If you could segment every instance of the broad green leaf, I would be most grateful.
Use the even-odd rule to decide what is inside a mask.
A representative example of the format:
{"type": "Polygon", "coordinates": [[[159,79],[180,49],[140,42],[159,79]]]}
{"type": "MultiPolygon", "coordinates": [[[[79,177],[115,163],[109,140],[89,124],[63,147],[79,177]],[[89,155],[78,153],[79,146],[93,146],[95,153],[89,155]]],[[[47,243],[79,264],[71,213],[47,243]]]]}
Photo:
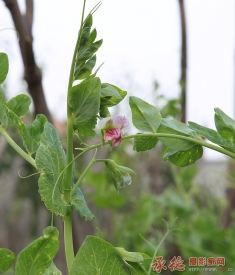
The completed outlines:
{"type": "MultiPolygon", "coordinates": [[[[144,267],[143,267],[141,263],[129,262],[128,264],[133,268],[129,270],[131,271],[129,272],[133,272],[129,274],[131,275],[144,275],[148,274],[148,273],[144,267]]],[[[151,261],[149,261],[149,266],[151,263],[151,261]]],[[[153,274],[152,272],[151,275],[153,274]]]]}
{"type": "Polygon", "coordinates": [[[62,275],[61,271],[57,268],[53,262],[52,262],[48,269],[45,271],[46,272],[42,274],[44,275],[62,275]]]}
{"type": "Polygon", "coordinates": [[[155,147],[158,141],[158,138],[155,136],[140,136],[136,135],[134,138],[134,143],[133,150],[137,151],[137,152],[149,150],[155,147]]]}
{"type": "Polygon", "coordinates": [[[119,252],[109,243],[99,238],[92,236],[88,236],[80,248],[76,256],[71,269],[69,275],[84,275],[105,274],[126,275],[126,274],[130,275],[129,269],[128,269],[119,252]]]}
{"type": "Polygon", "coordinates": [[[235,121],[224,113],[223,111],[218,108],[215,108],[215,118],[214,116],[215,124],[216,128],[219,134],[224,138],[229,141],[233,143],[235,143],[235,121]]]}
{"type": "Polygon", "coordinates": [[[89,47],[84,49],[83,51],[79,52],[78,56],[77,57],[77,61],[85,61],[92,57],[97,50],[99,49],[102,44],[103,40],[101,40],[103,39],[99,40],[90,45],[89,47]]]}
{"type": "Polygon", "coordinates": [[[39,238],[33,242],[28,246],[20,252],[16,265],[15,271],[15,275],[39,275],[44,274],[50,265],[57,252],[59,248],[59,242],[58,238],[59,234],[58,230],[54,227],[50,226],[45,228],[43,232],[43,236],[39,238]]]}
{"type": "MultiPolygon", "coordinates": [[[[5,102],[5,105],[19,117],[21,117],[27,114],[29,110],[29,107],[31,103],[31,101],[30,97],[24,94],[20,94],[12,98],[7,102],[5,102]]],[[[13,124],[13,123],[9,118],[8,122],[8,126],[14,125],[13,124]]]]}
{"type": "Polygon", "coordinates": [[[159,126],[161,122],[161,115],[158,109],[155,107],[146,102],[139,98],[133,96],[129,98],[129,103],[131,108],[132,114],[132,121],[135,127],[140,130],[143,131],[151,132],[155,133],[159,126]]]}
{"type": "Polygon", "coordinates": [[[8,57],[7,54],[3,53],[0,53],[0,84],[3,83],[3,82],[5,79],[7,75],[9,67],[8,57]]]}
{"type": "Polygon", "coordinates": [[[18,116],[21,117],[27,114],[29,110],[29,107],[31,103],[31,101],[30,97],[24,94],[20,94],[12,98],[7,102],[5,103],[8,108],[12,111],[18,116]]]}
{"type": "Polygon", "coordinates": [[[85,200],[84,196],[81,190],[78,188],[72,197],[71,202],[70,200],[71,205],[73,205],[74,206],[76,211],[80,213],[81,217],[85,217],[85,220],[91,220],[95,217],[88,207],[85,200]]]}
{"type": "Polygon", "coordinates": [[[164,160],[168,160],[174,164],[174,165],[182,167],[187,166],[193,164],[199,159],[201,158],[203,154],[203,150],[202,146],[198,145],[196,145],[191,148],[187,150],[183,151],[179,151],[174,149],[167,148],[165,152],[164,153],[164,157],[163,155],[164,160]]]}
{"type": "Polygon", "coordinates": [[[38,149],[40,142],[40,138],[44,128],[45,123],[47,122],[47,118],[43,115],[40,114],[36,116],[36,118],[31,125],[27,126],[23,123],[23,122],[12,110],[7,107],[7,112],[10,119],[13,124],[14,124],[21,134],[24,146],[30,155],[34,153],[38,149]]]}
{"type": "Polygon", "coordinates": [[[122,99],[121,95],[118,92],[113,86],[107,83],[102,83],[101,86],[101,97],[114,97],[118,99],[122,99]]]}
{"type": "Polygon", "coordinates": [[[8,270],[12,265],[15,259],[15,257],[14,253],[9,250],[4,248],[0,248],[0,274],[1,274],[8,270]]]}
{"type": "Polygon", "coordinates": [[[63,188],[62,184],[63,176],[62,172],[65,168],[66,163],[65,154],[57,133],[53,125],[47,122],[45,125],[43,134],[41,136],[41,140],[40,145],[36,153],[36,158],[35,158],[37,170],[41,173],[39,180],[39,191],[42,200],[46,206],[49,210],[57,215],[64,216],[70,211],[71,211],[71,207],[64,201],[62,191],[63,193],[63,188]]]}
{"type": "Polygon", "coordinates": [[[100,105],[100,92],[101,84],[99,78],[95,77],[81,83],[77,85],[72,87],[69,92],[68,100],[72,113],[74,121],[74,129],[79,131],[78,133],[86,137],[95,135],[94,128],[95,128],[100,105]]]}
{"type": "Polygon", "coordinates": [[[196,123],[192,122],[188,122],[190,128],[197,132],[198,134],[203,136],[209,140],[210,141],[222,147],[235,151],[235,144],[232,142],[224,138],[214,130],[200,125],[196,123]]]}
{"type": "Polygon", "coordinates": [[[94,67],[96,63],[96,55],[95,55],[89,59],[81,68],[78,69],[80,70],[75,70],[74,76],[74,80],[77,80],[84,79],[91,74],[94,67]]]}
{"type": "Polygon", "coordinates": [[[102,107],[103,106],[108,107],[112,107],[116,105],[122,101],[125,97],[127,94],[127,92],[122,90],[119,88],[111,84],[105,83],[103,83],[101,87],[101,109],[102,107]]]}
{"type": "Polygon", "coordinates": [[[131,266],[133,265],[129,265],[131,264],[125,261],[126,266],[129,270],[129,274],[132,275],[138,275],[138,274],[134,268],[134,267],[131,266]]]}
{"type": "Polygon", "coordinates": [[[116,247],[117,250],[120,254],[123,259],[123,260],[131,262],[143,262],[144,260],[143,256],[137,252],[129,252],[124,249],[125,248],[120,247],[116,247]]]}
{"type": "MultiPolygon", "coordinates": [[[[162,133],[167,134],[178,135],[192,138],[194,139],[201,140],[200,136],[194,131],[191,129],[185,124],[181,122],[171,119],[162,119],[161,124],[158,129],[156,133],[162,133]]],[[[171,137],[158,137],[159,140],[166,146],[173,149],[178,150],[186,150],[192,148],[195,144],[193,142],[179,138],[171,137]]]]}

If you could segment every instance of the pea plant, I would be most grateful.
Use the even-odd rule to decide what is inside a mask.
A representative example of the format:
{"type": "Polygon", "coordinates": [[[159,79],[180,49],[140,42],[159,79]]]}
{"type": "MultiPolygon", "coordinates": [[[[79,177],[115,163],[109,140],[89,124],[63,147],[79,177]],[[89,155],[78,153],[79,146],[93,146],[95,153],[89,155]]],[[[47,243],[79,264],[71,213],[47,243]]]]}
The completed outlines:
{"type": "MultiPolygon", "coordinates": [[[[132,122],[139,133],[123,136],[130,129],[130,121],[123,115],[111,116],[108,109],[120,103],[127,94],[127,92],[109,83],[102,83],[97,75],[99,68],[93,71],[96,63],[96,53],[102,44],[102,40],[96,41],[97,33],[96,28],[92,29],[93,21],[93,14],[101,4],[99,2],[85,18],[85,1],[84,1],[81,24],[75,48],[71,66],[67,95],[67,134],[66,145],[61,141],[54,126],[42,114],[38,114],[31,125],[26,125],[21,118],[28,113],[31,101],[30,97],[24,94],[18,95],[6,101],[2,90],[0,87],[0,133],[6,140],[25,160],[31,164],[40,175],[38,182],[40,196],[46,207],[52,214],[52,220],[51,225],[45,228],[41,237],[35,240],[20,252],[16,259],[15,270],[15,275],[61,274],[53,262],[59,247],[59,230],[53,226],[53,215],[58,215],[63,219],[64,229],[64,238],[66,261],[69,275],[76,275],[113,274],[117,275],[132,274],[137,274],[136,265],[141,269],[142,274],[150,274],[152,270],[145,270],[142,264],[144,260],[151,258],[140,252],[129,252],[122,248],[118,248],[101,238],[88,235],[78,251],[74,251],[72,233],[72,212],[76,211],[87,220],[91,220],[95,217],[88,207],[80,185],[94,163],[101,162],[109,170],[111,178],[118,195],[119,189],[131,184],[131,174],[135,172],[129,168],[116,163],[111,159],[97,159],[96,152],[106,145],[114,149],[122,142],[129,139],[133,139],[133,150],[137,152],[150,150],[156,146],[159,140],[165,145],[164,160],[168,160],[178,166],[185,166],[194,164],[203,154],[203,147],[207,147],[235,159],[235,121],[218,108],[215,109],[215,125],[217,130],[207,128],[190,121],[188,125],[172,119],[163,118],[157,108],[137,97],[133,96],[129,97],[129,104],[132,115],[132,122]],[[83,171],[79,171],[80,177],[75,179],[74,172],[77,168],[76,161],[90,151],[94,151],[94,155],[88,165],[83,171]],[[22,139],[24,148],[23,150],[9,135],[8,127],[17,127],[22,139]],[[89,146],[84,142],[84,138],[91,138],[96,135],[100,135],[100,143],[89,146]],[[73,148],[73,139],[76,134],[80,143],[80,148],[73,148]]],[[[6,248],[0,248],[0,275],[12,267],[15,260],[15,254],[6,248]]],[[[9,67],[7,53],[0,53],[0,85],[5,81],[9,67]]]]}

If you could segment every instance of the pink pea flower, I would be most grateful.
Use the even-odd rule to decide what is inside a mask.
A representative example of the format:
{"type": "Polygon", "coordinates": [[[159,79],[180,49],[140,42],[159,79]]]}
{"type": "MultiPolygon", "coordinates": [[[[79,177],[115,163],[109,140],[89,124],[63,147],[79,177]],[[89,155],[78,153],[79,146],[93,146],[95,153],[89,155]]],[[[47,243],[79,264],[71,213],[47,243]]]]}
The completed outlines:
{"type": "Polygon", "coordinates": [[[103,140],[106,141],[111,141],[111,143],[113,147],[117,147],[121,142],[123,133],[124,133],[131,129],[130,128],[128,119],[124,116],[118,115],[120,116],[107,117],[102,119],[99,123],[99,129],[100,127],[103,133],[103,140]]]}

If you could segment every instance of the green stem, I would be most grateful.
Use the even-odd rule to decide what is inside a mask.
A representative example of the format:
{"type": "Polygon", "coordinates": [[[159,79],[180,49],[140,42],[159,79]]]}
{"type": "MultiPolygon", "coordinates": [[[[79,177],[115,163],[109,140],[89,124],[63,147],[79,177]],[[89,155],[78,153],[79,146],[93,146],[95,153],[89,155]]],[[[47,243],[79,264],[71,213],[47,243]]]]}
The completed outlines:
{"type": "Polygon", "coordinates": [[[154,255],[153,255],[151,263],[148,271],[148,275],[152,274],[151,273],[151,266],[155,260],[157,253],[160,247],[170,232],[168,228],[167,227],[167,231],[161,240],[154,252],[154,255]]]}
{"type": "Polygon", "coordinates": [[[91,161],[84,171],[83,172],[81,176],[80,176],[78,180],[73,187],[71,191],[70,195],[72,198],[72,196],[76,190],[79,186],[82,181],[86,175],[87,173],[95,162],[96,162],[95,157],[96,157],[97,149],[96,150],[96,151],[91,161]]]}
{"type": "Polygon", "coordinates": [[[64,217],[64,236],[65,252],[67,265],[69,272],[71,268],[74,260],[74,255],[72,231],[72,213],[70,213],[70,214],[64,217]]]}
{"type": "Polygon", "coordinates": [[[206,147],[219,152],[235,159],[235,153],[233,153],[225,149],[214,145],[206,142],[202,140],[196,139],[190,137],[179,135],[172,134],[158,133],[151,133],[147,134],[137,134],[124,137],[123,140],[136,137],[147,136],[163,137],[179,139],[186,140],[199,145],[206,147]]]}
{"type": "MultiPolygon", "coordinates": [[[[67,128],[67,153],[66,157],[67,169],[65,174],[64,187],[63,185],[64,191],[64,197],[67,204],[70,200],[70,193],[72,182],[72,174],[73,152],[73,132],[74,134],[73,125],[73,118],[69,104],[69,96],[67,96],[67,117],[68,121],[67,128]]],[[[72,233],[72,214],[70,213],[64,217],[64,239],[66,259],[68,270],[70,270],[74,259],[74,251],[72,233]]],[[[68,95],[71,88],[73,84],[74,78],[74,70],[76,62],[76,58],[77,52],[79,48],[79,44],[84,16],[85,6],[86,0],[84,0],[82,15],[80,28],[76,45],[74,51],[70,72],[68,87],[68,95]]]]}
{"type": "Polygon", "coordinates": [[[0,132],[2,135],[6,140],[15,150],[20,155],[28,162],[33,166],[36,168],[36,164],[34,159],[19,147],[12,139],[2,127],[0,125],[0,132]]]}
{"type": "Polygon", "coordinates": [[[72,175],[73,151],[73,124],[71,119],[68,119],[67,134],[67,153],[66,158],[67,168],[65,172],[65,178],[64,185],[63,187],[65,191],[64,192],[65,201],[68,203],[69,203],[70,197],[70,193],[72,181],[72,175]]]}

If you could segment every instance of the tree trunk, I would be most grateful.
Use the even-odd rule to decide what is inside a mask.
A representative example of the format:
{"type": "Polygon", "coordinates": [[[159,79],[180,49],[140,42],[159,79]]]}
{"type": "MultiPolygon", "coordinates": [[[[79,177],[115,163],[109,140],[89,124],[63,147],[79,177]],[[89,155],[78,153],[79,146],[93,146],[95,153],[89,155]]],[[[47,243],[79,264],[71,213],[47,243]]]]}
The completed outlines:
{"type": "Polygon", "coordinates": [[[42,85],[42,74],[35,61],[35,58],[33,48],[32,25],[33,21],[33,0],[26,0],[26,13],[23,15],[21,14],[17,0],[3,0],[8,8],[13,20],[16,29],[19,34],[20,39],[19,42],[20,50],[24,66],[25,73],[24,77],[28,85],[28,90],[32,98],[34,104],[35,110],[35,115],[40,114],[44,114],[48,119],[48,121],[52,122],[51,116],[47,106],[42,85]]]}

